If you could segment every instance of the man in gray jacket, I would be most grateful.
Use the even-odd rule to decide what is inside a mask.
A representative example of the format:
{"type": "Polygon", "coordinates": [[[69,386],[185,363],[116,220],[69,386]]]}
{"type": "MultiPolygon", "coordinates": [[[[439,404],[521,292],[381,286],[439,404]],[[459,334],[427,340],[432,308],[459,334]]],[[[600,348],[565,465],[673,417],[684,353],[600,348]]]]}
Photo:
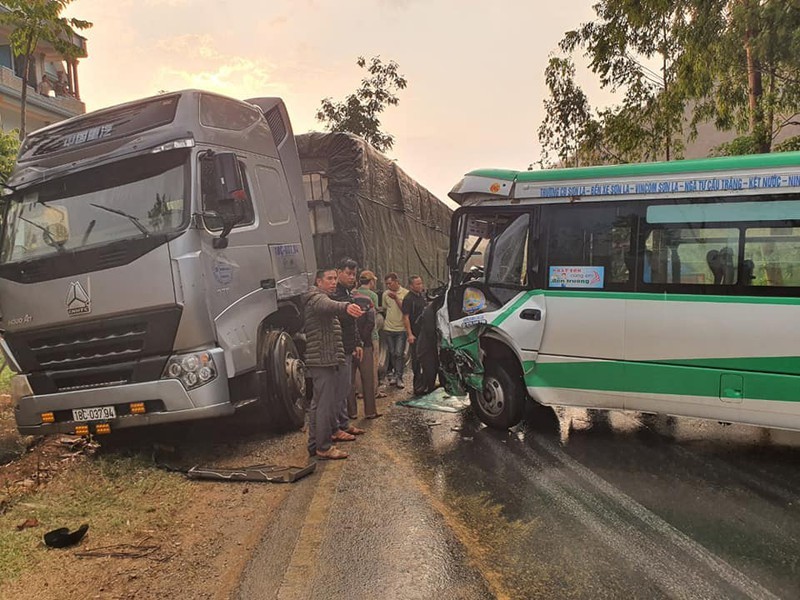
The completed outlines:
{"type": "Polygon", "coordinates": [[[305,317],[306,342],[305,363],[313,382],[313,396],[309,414],[309,429],[308,450],[310,455],[323,459],[344,459],[349,455],[332,445],[332,437],[338,430],[339,391],[349,385],[351,374],[345,367],[345,355],[339,318],[348,315],[357,319],[364,313],[357,304],[337,301],[330,298],[336,289],[338,275],[336,269],[322,269],[316,272],[316,286],[311,288],[303,297],[305,317]]]}

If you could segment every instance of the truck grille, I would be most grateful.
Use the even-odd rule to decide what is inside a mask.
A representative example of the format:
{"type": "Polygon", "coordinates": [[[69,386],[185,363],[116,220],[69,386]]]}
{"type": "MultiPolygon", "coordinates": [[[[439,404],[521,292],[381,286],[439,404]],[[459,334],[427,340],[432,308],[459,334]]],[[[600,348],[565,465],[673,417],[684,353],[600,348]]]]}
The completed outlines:
{"type": "Polygon", "coordinates": [[[52,393],[155,380],[159,378],[172,348],[181,313],[180,307],[170,308],[99,320],[86,321],[57,327],[6,334],[5,338],[24,372],[29,374],[29,380],[35,393],[52,393]]]}

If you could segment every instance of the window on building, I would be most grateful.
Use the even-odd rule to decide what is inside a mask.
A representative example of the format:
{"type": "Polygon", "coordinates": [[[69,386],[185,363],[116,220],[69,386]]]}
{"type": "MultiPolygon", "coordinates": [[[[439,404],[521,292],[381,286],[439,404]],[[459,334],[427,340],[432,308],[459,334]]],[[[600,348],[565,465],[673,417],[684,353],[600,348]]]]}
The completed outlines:
{"type": "Polygon", "coordinates": [[[14,64],[13,57],[10,45],[6,44],[0,44],[0,66],[5,67],[9,69],[14,70],[14,64]]]}

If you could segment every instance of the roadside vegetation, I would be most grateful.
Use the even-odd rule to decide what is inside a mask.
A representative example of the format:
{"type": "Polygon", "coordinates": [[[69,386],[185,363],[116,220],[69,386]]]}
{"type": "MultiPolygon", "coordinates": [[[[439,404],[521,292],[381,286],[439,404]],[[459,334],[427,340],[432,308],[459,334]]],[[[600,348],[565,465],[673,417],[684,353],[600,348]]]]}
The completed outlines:
{"type": "Polygon", "coordinates": [[[700,124],[713,124],[718,131],[728,132],[732,140],[711,150],[714,156],[790,151],[800,147],[800,136],[796,136],[800,113],[800,37],[796,33],[800,24],[800,7],[795,0],[676,0],[670,3],[657,0],[600,0],[593,6],[594,18],[565,33],[544,73],[549,95],[544,102],[546,116],[537,133],[543,151],[539,163],[543,167],[580,166],[681,159],[687,142],[696,139],[700,124]],[[621,102],[606,108],[593,107],[576,79],[575,58],[584,58],[600,86],[614,92],[621,102]]]}
{"type": "Polygon", "coordinates": [[[0,371],[0,597],[20,597],[16,592],[8,596],[5,591],[19,576],[52,569],[59,570],[59,563],[70,560],[72,550],[51,550],[43,544],[43,533],[65,526],[73,530],[86,522],[91,527],[79,549],[124,543],[136,545],[149,536],[157,538],[178,518],[179,507],[186,502],[190,483],[179,475],[155,469],[148,457],[140,453],[95,455],[96,445],[72,436],[22,436],[17,432],[9,394],[12,372],[7,368],[0,371]]]}
{"type": "Polygon", "coordinates": [[[49,484],[18,498],[0,517],[0,597],[4,585],[24,570],[36,572],[45,561],[53,561],[55,555],[68,555],[70,551],[48,549],[41,539],[45,532],[61,527],[69,527],[72,531],[83,523],[89,523],[90,527],[81,549],[125,543],[130,544],[142,543],[148,536],[156,537],[173,523],[180,507],[187,499],[189,483],[180,476],[155,469],[140,457],[102,456],[94,459],[78,461],[72,468],[55,477],[49,484]],[[17,529],[25,523],[37,525],[17,529]]]}

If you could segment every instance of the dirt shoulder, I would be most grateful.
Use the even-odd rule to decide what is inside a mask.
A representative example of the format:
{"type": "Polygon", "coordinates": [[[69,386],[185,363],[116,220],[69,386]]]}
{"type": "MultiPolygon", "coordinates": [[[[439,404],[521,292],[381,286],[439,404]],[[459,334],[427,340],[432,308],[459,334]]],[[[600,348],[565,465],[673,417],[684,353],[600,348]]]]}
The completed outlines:
{"type": "Polygon", "coordinates": [[[292,489],[291,484],[191,481],[182,474],[156,468],[153,451],[159,454],[158,459],[182,466],[202,465],[239,466],[258,464],[306,464],[304,435],[300,432],[279,436],[244,431],[248,425],[239,418],[228,421],[135,432],[100,440],[100,448],[65,449],[62,436],[50,436],[22,449],[17,459],[0,468],[0,478],[5,477],[6,501],[0,519],[0,597],[23,599],[146,598],[228,598],[238,584],[240,575],[272,514],[292,489]],[[75,528],[87,522],[90,530],[78,546],[66,549],[49,549],[42,542],[43,533],[59,527],[75,528]],[[24,522],[35,526],[18,529],[24,522]]]}

